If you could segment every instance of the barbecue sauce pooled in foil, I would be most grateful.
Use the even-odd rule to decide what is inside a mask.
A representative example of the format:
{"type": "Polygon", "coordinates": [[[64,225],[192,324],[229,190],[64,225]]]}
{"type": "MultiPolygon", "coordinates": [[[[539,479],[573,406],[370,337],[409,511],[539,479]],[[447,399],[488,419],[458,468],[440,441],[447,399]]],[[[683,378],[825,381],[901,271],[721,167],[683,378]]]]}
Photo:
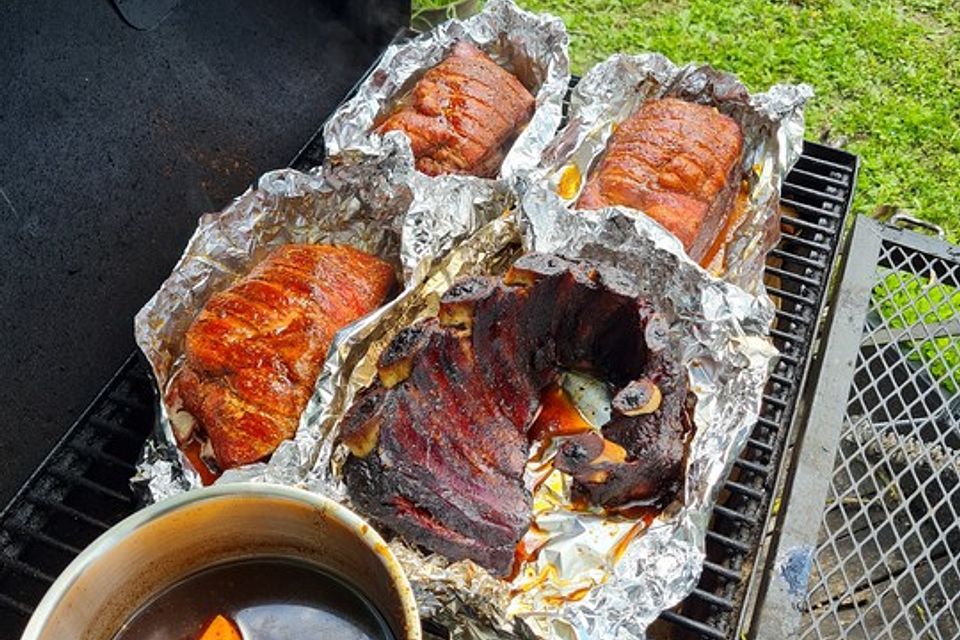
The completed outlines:
{"type": "Polygon", "coordinates": [[[355,590],[337,578],[306,562],[277,557],[240,560],[213,566],[189,576],[161,592],[140,608],[115,636],[114,640],[312,640],[319,638],[351,640],[392,640],[394,636],[375,607],[355,590]]]}

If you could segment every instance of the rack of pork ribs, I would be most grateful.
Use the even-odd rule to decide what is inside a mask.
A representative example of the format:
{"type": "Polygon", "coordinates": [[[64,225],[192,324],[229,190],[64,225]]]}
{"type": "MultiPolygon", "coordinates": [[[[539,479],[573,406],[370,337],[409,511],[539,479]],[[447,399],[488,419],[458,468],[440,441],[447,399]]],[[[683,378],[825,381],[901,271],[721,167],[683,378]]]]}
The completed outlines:
{"type": "Polygon", "coordinates": [[[717,251],[716,242],[723,239],[727,226],[736,221],[734,213],[737,195],[741,187],[741,161],[744,139],[740,127],[735,120],[711,107],[673,98],[647,100],[614,131],[600,162],[587,181],[577,205],[578,209],[597,209],[606,206],[621,205],[642,211],[677,236],[693,260],[706,261],[717,251]]]}
{"type": "Polygon", "coordinates": [[[268,457],[281,442],[293,436],[336,331],[382,305],[394,285],[393,267],[379,258],[348,246],[288,244],[275,249],[245,276],[225,290],[213,295],[185,333],[184,363],[172,380],[168,398],[174,408],[172,418],[188,425],[188,430],[178,429],[178,440],[207,484],[221,471],[268,457]]]}
{"type": "Polygon", "coordinates": [[[340,440],[351,450],[343,470],[351,499],[369,516],[411,542],[455,560],[469,558],[499,576],[509,575],[517,544],[531,525],[532,497],[523,477],[531,446],[531,426],[537,414],[542,393],[565,369],[589,373],[607,381],[613,389],[612,418],[599,431],[588,431],[564,439],[554,460],[555,467],[573,476],[572,497],[595,507],[612,509],[626,505],[663,506],[675,497],[682,483],[682,460],[691,429],[687,408],[688,384],[682,366],[666,346],[662,321],[649,301],[631,295],[628,276],[616,268],[544,254],[529,254],[517,260],[504,277],[471,277],[457,281],[441,299],[439,314],[400,330],[378,359],[378,378],[358,395],[341,424],[340,440]]]}
{"type": "Polygon", "coordinates": [[[517,77],[501,67],[482,51],[468,42],[457,42],[448,56],[424,75],[375,128],[377,134],[395,130],[404,132],[410,139],[418,170],[430,176],[453,173],[489,177],[496,176],[502,162],[504,148],[534,113],[535,99],[517,77]]]}

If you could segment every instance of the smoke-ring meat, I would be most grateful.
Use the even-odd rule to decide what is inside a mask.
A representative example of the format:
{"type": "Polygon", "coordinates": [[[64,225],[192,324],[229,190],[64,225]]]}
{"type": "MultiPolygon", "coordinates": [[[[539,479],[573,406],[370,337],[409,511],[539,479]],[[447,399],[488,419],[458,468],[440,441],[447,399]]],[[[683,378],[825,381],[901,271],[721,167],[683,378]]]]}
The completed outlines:
{"type": "Polygon", "coordinates": [[[474,276],[456,282],[442,299],[438,315],[401,330],[380,356],[377,381],[359,393],[340,425],[340,439],[351,451],[343,470],[351,499],[367,514],[412,542],[453,559],[469,558],[499,576],[509,573],[516,545],[530,526],[531,496],[524,484],[524,471],[531,444],[529,430],[537,414],[542,391],[566,369],[589,372],[611,382],[619,390],[613,401],[614,417],[601,431],[578,435],[562,446],[555,465],[574,477],[573,495],[605,508],[637,502],[662,504],[673,497],[679,487],[684,444],[690,428],[686,416],[687,381],[681,366],[660,344],[647,343],[648,326],[657,315],[648,301],[630,295],[624,273],[614,269],[537,253],[519,259],[502,279],[474,276]]]}

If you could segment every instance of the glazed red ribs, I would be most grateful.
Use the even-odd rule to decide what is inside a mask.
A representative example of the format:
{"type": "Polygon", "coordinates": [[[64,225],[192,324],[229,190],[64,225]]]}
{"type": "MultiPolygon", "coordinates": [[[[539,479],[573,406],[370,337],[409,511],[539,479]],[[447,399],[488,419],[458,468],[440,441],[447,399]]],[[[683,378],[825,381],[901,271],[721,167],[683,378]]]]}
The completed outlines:
{"type": "Polygon", "coordinates": [[[504,145],[533,114],[535,99],[517,78],[494,62],[490,57],[469,43],[459,41],[444,60],[426,72],[412,90],[376,128],[379,133],[395,130],[403,131],[410,139],[418,170],[429,175],[456,173],[488,177],[496,176],[502,161],[504,145]]]}
{"type": "Polygon", "coordinates": [[[523,480],[530,444],[528,432],[537,412],[542,392],[565,368],[593,373],[620,389],[614,401],[614,417],[602,432],[573,438],[556,464],[575,478],[574,494],[609,508],[638,500],[656,503],[675,495],[688,425],[684,413],[687,378],[673,357],[645,339],[647,324],[655,314],[648,302],[630,295],[621,271],[534,253],[518,260],[502,280],[476,276],[459,281],[443,296],[438,316],[402,329],[378,359],[378,381],[360,393],[341,424],[340,440],[352,450],[343,470],[351,499],[367,514],[411,542],[454,559],[469,558],[500,576],[510,572],[516,545],[530,525],[531,495],[523,480]]]}
{"type": "Polygon", "coordinates": [[[731,215],[738,190],[743,138],[739,125],[732,119],[713,108],[673,98],[648,101],[617,127],[611,137],[604,155],[585,186],[577,207],[583,209],[595,209],[613,205],[622,205],[644,212],[678,237],[691,257],[699,261],[707,252],[731,215]]]}
{"type": "Polygon", "coordinates": [[[195,419],[200,436],[210,441],[220,471],[257,461],[272,453],[282,441],[293,436],[336,331],[381,305],[394,283],[393,267],[375,256],[347,246],[289,244],[278,247],[243,278],[225,290],[212,296],[185,334],[185,363],[171,383],[171,399],[195,419]]]}

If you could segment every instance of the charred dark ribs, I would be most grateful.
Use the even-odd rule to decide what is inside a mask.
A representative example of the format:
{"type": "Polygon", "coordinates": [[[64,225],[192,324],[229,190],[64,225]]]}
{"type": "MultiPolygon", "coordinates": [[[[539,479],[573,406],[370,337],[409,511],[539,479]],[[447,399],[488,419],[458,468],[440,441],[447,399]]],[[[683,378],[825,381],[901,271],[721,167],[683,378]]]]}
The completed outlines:
{"type": "Polygon", "coordinates": [[[614,400],[614,417],[601,432],[577,436],[564,444],[555,464],[575,477],[574,493],[600,506],[611,507],[639,501],[656,504],[674,496],[679,483],[684,442],[689,430],[685,413],[687,383],[680,366],[663,350],[655,350],[645,334],[654,311],[648,302],[631,296],[622,272],[548,255],[532,254],[519,259],[503,278],[474,277],[459,281],[443,296],[438,316],[402,329],[379,358],[377,382],[360,393],[342,423],[340,439],[352,450],[344,470],[350,497],[369,515],[414,543],[453,559],[469,558],[500,576],[510,572],[516,545],[530,525],[531,496],[522,479],[530,447],[528,431],[538,410],[541,393],[564,368],[593,373],[620,389],[614,400]]]}

